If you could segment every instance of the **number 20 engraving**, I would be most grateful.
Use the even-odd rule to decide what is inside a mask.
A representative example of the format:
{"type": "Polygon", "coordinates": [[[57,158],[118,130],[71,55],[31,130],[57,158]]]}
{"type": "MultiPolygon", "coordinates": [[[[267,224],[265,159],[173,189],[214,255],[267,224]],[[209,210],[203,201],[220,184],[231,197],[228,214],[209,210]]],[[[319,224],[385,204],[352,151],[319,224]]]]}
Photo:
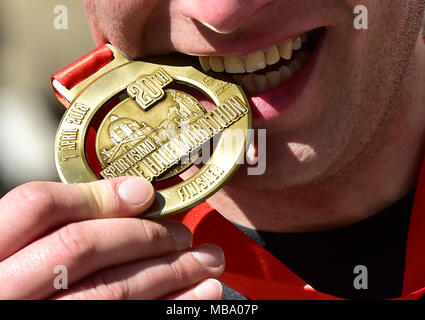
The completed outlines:
{"type": "Polygon", "coordinates": [[[142,76],[132,83],[127,87],[127,92],[130,97],[134,99],[137,104],[143,109],[146,110],[156,102],[164,97],[165,93],[163,89],[166,85],[172,82],[172,78],[163,70],[161,69],[152,75],[148,76],[142,76]]]}

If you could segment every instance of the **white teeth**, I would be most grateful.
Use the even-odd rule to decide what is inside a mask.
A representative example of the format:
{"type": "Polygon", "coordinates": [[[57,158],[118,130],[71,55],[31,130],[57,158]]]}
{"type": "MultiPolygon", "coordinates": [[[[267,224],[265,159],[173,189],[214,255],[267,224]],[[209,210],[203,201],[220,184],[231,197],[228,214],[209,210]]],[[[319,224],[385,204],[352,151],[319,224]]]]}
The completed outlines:
{"type": "Polygon", "coordinates": [[[287,39],[276,45],[272,45],[263,51],[260,50],[246,55],[240,56],[235,55],[222,57],[216,56],[211,56],[209,57],[205,56],[199,57],[199,61],[204,71],[212,70],[216,72],[221,72],[225,71],[232,74],[247,73],[245,72],[251,73],[265,68],[269,65],[276,64],[282,58],[286,60],[291,60],[293,55],[293,50],[299,50],[302,48],[302,44],[308,40],[308,34],[303,34],[303,35],[296,37],[295,40],[291,39],[287,39]]]}
{"type": "Polygon", "coordinates": [[[247,92],[252,94],[256,93],[260,93],[272,88],[276,87],[282,83],[287,81],[300,71],[304,65],[306,60],[309,55],[308,51],[303,50],[296,55],[291,61],[288,65],[282,65],[278,70],[274,71],[270,71],[263,75],[259,74],[235,75],[233,77],[247,92]]]}
{"type": "Polygon", "coordinates": [[[269,66],[270,65],[277,63],[280,59],[280,54],[277,46],[275,45],[274,45],[270,47],[269,48],[266,53],[266,62],[269,66]]]}
{"type": "Polygon", "coordinates": [[[298,50],[301,49],[303,41],[302,42],[302,38],[303,37],[299,36],[294,40],[293,48],[294,50],[298,50]]]}
{"type": "Polygon", "coordinates": [[[245,71],[244,63],[242,59],[237,56],[225,56],[224,59],[224,64],[226,72],[231,73],[244,73],[245,71]]]}
{"type": "Polygon", "coordinates": [[[246,56],[245,63],[245,68],[247,72],[252,72],[260,70],[265,68],[267,64],[266,65],[266,60],[265,55],[263,51],[256,51],[258,52],[251,53],[246,56]]]}
{"type": "Polygon", "coordinates": [[[287,60],[290,60],[292,56],[293,50],[293,41],[292,39],[288,39],[284,41],[279,45],[279,49],[280,55],[281,57],[287,60]]]}
{"type": "Polygon", "coordinates": [[[309,51],[301,49],[304,43],[308,41],[308,34],[304,34],[293,39],[287,39],[276,45],[272,45],[265,50],[261,50],[245,55],[221,56],[200,56],[199,59],[200,64],[204,71],[212,70],[216,72],[226,72],[233,75],[233,77],[248,93],[259,93],[278,86],[279,84],[288,80],[296,74],[300,72],[310,55],[309,51]],[[280,69],[261,74],[261,72],[253,73],[278,63],[282,59],[289,60],[289,63],[281,65],[280,69]]]}
{"type": "Polygon", "coordinates": [[[211,68],[210,61],[210,57],[206,56],[199,56],[199,61],[204,71],[209,71],[211,68]]]}
{"type": "Polygon", "coordinates": [[[210,57],[210,61],[211,69],[216,72],[222,72],[225,70],[223,60],[219,57],[215,56],[211,56],[213,57],[210,57]]]}

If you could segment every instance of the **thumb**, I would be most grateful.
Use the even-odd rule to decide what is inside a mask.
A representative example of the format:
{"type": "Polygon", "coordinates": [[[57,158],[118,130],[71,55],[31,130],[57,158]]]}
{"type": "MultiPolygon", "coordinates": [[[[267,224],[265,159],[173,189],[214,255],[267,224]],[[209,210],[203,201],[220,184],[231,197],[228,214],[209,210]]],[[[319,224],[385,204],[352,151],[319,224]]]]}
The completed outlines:
{"type": "Polygon", "coordinates": [[[151,206],[155,198],[155,194],[152,184],[145,179],[136,177],[118,177],[120,178],[103,180],[89,183],[74,185],[80,190],[86,205],[91,211],[90,215],[96,218],[103,218],[128,216],[132,216],[140,214],[151,206]]]}

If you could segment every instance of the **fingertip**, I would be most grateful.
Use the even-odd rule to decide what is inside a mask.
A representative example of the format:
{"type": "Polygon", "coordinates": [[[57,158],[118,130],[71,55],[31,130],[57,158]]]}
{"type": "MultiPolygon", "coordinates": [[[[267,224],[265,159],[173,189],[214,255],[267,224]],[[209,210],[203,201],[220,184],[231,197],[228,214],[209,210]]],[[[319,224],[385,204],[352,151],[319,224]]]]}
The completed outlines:
{"type": "Polygon", "coordinates": [[[201,246],[192,248],[191,252],[196,259],[203,265],[208,268],[220,268],[220,269],[224,268],[225,262],[225,256],[223,250],[218,246],[214,244],[206,244],[201,246]]]}
{"type": "Polygon", "coordinates": [[[193,237],[192,233],[188,227],[183,224],[183,223],[167,219],[163,219],[160,221],[158,221],[158,223],[165,227],[168,230],[175,241],[178,249],[183,250],[189,248],[192,243],[193,239],[193,237]]]}
{"type": "Polygon", "coordinates": [[[222,299],[223,295],[223,288],[221,284],[218,280],[211,278],[204,281],[197,285],[194,289],[194,293],[196,297],[200,300],[217,300],[222,299]]]}
{"type": "Polygon", "coordinates": [[[209,278],[204,280],[189,288],[171,295],[164,298],[166,300],[222,300],[224,291],[221,282],[213,278],[209,278]]]}
{"type": "Polygon", "coordinates": [[[151,205],[154,199],[154,189],[151,183],[144,178],[136,177],[128,177],[117,184],[116,188],[117,194],[122,201],[131,206],[138,207],[138,208],[143,207],[145,208],[151,205]]]}

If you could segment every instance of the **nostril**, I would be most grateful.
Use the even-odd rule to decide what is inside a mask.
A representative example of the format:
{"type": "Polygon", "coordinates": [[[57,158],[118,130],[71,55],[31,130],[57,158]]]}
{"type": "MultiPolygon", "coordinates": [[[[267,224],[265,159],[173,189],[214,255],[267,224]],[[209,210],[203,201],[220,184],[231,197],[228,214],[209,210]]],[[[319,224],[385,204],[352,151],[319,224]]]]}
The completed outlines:
{"type": "Polygon", "coordinates": [[[198,20],[198,22],[199,22],[206,27],[211,30],[217,33],[224,34],[233,32],[235,30],[226,30],[225,28],[218,26],[219,29],[218,29],[214,26],[206,22],[198,20]]]}

